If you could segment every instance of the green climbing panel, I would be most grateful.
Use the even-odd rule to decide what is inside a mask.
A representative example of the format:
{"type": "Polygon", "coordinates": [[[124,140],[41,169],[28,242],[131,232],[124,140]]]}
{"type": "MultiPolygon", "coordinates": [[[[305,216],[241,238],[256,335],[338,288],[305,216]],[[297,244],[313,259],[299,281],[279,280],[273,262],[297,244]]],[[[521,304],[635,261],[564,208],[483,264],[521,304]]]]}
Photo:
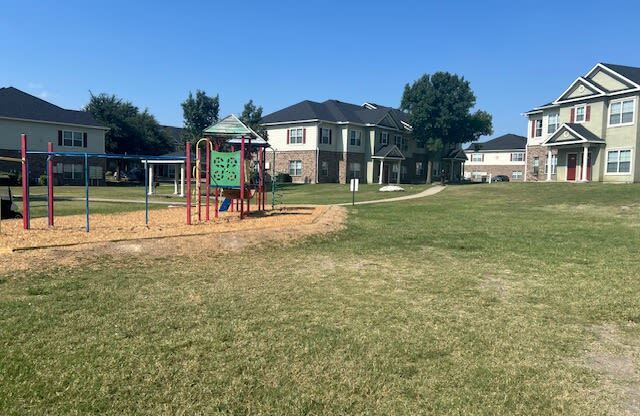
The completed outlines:
{"type": "Polygon", "coordinates": [[[211,185],[219,187],[240,187],[240,151],[232,152],[222,152],[212,151],[211,156],[211,185]]]}

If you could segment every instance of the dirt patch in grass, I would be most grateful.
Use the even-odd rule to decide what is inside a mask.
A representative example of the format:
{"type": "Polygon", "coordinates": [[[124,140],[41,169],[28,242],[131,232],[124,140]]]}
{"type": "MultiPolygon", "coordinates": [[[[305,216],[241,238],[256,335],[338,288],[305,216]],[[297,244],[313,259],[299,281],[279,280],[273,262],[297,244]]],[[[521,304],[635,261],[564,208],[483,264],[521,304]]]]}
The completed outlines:
{"type": "MultiPolygon", "coordinates": [[[[218,252],[232,252],[273,243],[285,243],[311,235],[334,232],[343,229],[346,217],[346,209],[335,206],[291,207],[248,217],[241,221],[235,216],[226,216],[214,222],[187,226],[182,224],[184,210],[168,209],[161,213],[154,212],[154,216],[165,218],[167,222],[149,227],[125,226],[126,220],[119,217],[117,224],[111,229],[104,225],[109,218],[100,218],[102,224],[89,234],[83,233],[77,225],[73,225],[79,218],[68,218],[67,225],[58,225],[53,229],[47,229],[36,220],[34,229],[25,232],[14,226],[13,234],[1,236],[5,247],[14,247],[13,251],[3,253],[0,257],[0,270],[25,270],[58,266],[75,267],[99,256],[110,256],[119,258],[138,257],[152,261],[177,256],[201,256],[205,253],[218,252]],[[11,236],[19,235],[15,242],[10,241],[11,236]]],[[[132,217],[141,214],[132,212],[132,217]]]]}
{"type": "Polygon", "coordinates": [[[607,393],[614,398],[612,413],[635,415],[640,414],[640,344],[632,342],[615,324],[604,324],[591,327],[590,331],[594,333],[596,340],[592,343],[585,356],[585,363],[587,367],[599,373],[602,378],[599,383],[607,393]]]}

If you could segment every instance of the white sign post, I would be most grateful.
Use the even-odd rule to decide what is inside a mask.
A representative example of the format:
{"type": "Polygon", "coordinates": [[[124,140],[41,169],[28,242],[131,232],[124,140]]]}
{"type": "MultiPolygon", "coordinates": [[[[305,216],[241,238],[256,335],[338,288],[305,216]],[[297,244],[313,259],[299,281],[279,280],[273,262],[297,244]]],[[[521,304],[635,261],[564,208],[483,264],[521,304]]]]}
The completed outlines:
{"type": "Polygon", "coordinates": [[[355,205],[355,193],[358,192],[359,186],[359,179],[351,179],[350,182],[350,190],[352,193],[352,205],[355,205]]]}

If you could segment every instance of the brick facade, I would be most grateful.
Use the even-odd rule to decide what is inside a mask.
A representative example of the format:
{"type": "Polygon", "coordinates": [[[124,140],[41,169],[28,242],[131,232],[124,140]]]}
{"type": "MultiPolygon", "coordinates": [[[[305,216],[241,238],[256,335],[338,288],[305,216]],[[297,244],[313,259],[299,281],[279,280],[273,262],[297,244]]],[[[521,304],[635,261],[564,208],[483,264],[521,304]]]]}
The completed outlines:
{"type": "MultiPolygon", "coordinates": [[[[323,151],[319,151],[319,183],[345,183],[340,181],[341,176],[340,173],[340,166],[344,166],[344,163],[340,163],[344,160],[344,154],[339,152],[323,151]],[[327,162],[327,171],[325,172],[322,168],[323,162],[327,162]]],[[[346,179],[346,170],[342,177],[346,179]]]]}
{"type": "Polygon", "coordinates": [[[524,181],[525,165],[523,164],[521,165],[483,165],[465,166],[465,173],[470,174],[473,172],[486,172],[486,174],[494,177],[498,175],[503,175],[508,176],[510,180],[517,181],[524,181]],[[512,174],[514,171],[518,171],[522,172],[522,179],[513,179],[512,174]]]}
{"type": "MultiPolygon", "coordinates": [[[[543,181],[547,179],[545,172],[545,167],[547,163],[548,149],[542,146],[537,145],[535,146],[527,146],[526,172],[526,180],[532,182],[539,181],[543,181]],[[539,164],[538,171],[536,174],[534,167],[534,161],[536,157],[539,158],[539,164]]],[[[557,149],[553,149],[551,153],[557,155],[557,149]]],[[[554,173],[551,178],[555,179],[556,175],[554,173]]]]}
{"type": "Polygon", "coordinates": [[[312,150],[307,151],[277,151],[276,153],[275,174],[282,173],[289,173],[289,162],[295,160],[300,160],[302,163],[302,172],[300,176],[292,176],[292,182],[297,183],[316,183],[317,174],[316,169],[316,151],[312,150]]]}

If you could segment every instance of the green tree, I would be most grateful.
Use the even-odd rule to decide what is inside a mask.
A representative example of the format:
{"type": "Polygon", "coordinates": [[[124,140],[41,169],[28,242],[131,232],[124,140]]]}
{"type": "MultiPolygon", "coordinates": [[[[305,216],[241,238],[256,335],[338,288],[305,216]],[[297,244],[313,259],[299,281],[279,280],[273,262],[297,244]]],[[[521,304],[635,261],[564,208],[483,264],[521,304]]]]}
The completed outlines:
{"type": "Polygon", "coordinates": [[[186,131],[186,140],[195,141],[202,137],[203,130],[218,121],[219,113],[219,96],[217,95],[214,97],[206,95],[205,91],[201,90],[196,90],[195,98],[191,91],[188,98],[181,104],[183,109],[184,124],[186,131]]]}
{"type": "MultiPolygon", "coordinates": [[[[476,103],[476,98],[468,82],[463,77],[446,72],[437,72],[432,75],[426,74],[411,84],[405,86],[400,108],[409,113],[410,121],[415,139],[425,143],[428,150],[432,153],[441,154],[443,150],[458,144],[477,140],[480,136],[492,134],[492,115],[482,110],[471,111],[476,103]]],[[[429,158],[428,164],[429,180],[432,169],[432,158],[429,158]]]]}
{"type": "Polygon", "coordinates": [[[244,105],[244,108],[241,117],[240,116],[241,121],[254,130],[255,132],[264,137],[264,132],[260,125],[262,117],[263,110],[262,106],[256,106],[252,99],[244,105]]]}
{"type": "Polygon", "coordinates": [[[159,155],[174,150],[170,139],[157,122],[155,118],[146,110],[140,112],[138,108],[130,102],[126,101],[115,96],[102,93],[98,95],[90,94],[90,100],[84,109],[93,115],[97,121],[109,128],[105,136],[105,146],[108,153],[122,154],[126,153],[135,154],[159,155]]]}

